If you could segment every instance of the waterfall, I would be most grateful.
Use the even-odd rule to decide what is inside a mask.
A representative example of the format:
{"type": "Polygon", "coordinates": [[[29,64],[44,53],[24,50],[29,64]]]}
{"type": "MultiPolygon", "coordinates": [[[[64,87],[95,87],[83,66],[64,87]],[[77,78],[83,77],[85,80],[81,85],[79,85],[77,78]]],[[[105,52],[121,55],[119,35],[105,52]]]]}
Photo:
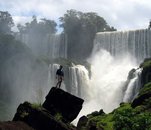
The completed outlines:
{"type": "Polygon", "coordinates": [[[63,35],[59,34],[54,34],[56,35],[49,35],[48,38],[48,54],[46,55],[50,56],[48,57],[53,59],[62,57],[63,58],[67,58],[67,43],[65,35],[61,34],[63,35]]]}
{"type": "Polygon", "coordinates": [[[122,102],[123,96],[124,82],[125,84],[128,74],[129,70],[134,67],[137,66],[131,61],[131,57],[125,55],[123,58],[116,58],[111,55],[108,51],[100,49],[100,50],[90,57],[89,61],[92,65],[92,77],[90,83],[90,87],[89,93],[91,93],[91,97],[93,104],[94,110],[102,108],[105,112],[111,112],[114,108],[118,107],[121,102],[122,102]]]}
{"type": "Polygon", "coordinates": [[[140,68],[136,70],[133,72],[133,78],[129,79],[128,80],[128,85],[126,86],[127,88],[124,95],[123,102],[129,102],[133,100],[135,98],[139,91],[141,86],[140,80],[142,68],[141,70],[140,68]]]}
{"type": "MultiPolygon", "coordinates": [[[[89,85],[87,84],[89,79],[88,75],[89,75],[87,70],[84,66],[80,65],[74,65],[71,67],[64,66],[63,68],[65,75],[64,80],[61,86],[61,90],[62,89],[71,93],[72,94],[76,96],[82,97],[86,96],[85,92],[84,92],[86,88],[89,85]],[[70,89],[67,88],[70,87],[70,89]]],[[[51,87],[56,85],[57,81],[55,78],[56,76],[56,72],[59,67],[59,65],[57,64],[51,64],[49,65],[48,78],[48,88],[52,88],[51,87]]]]}
{"type": "Polygon", "coordinates": [[[48,74],[48,87],[56,86],[56,81],[57,83],[56,78],[56,72],[59,67],[59,65],[57,64],[51,64],[49,65],[48,74]]]}
{"type": "Polygon", "coordinates": [[[44,36],[36,34],[34,35],[32,35],[24,33],[25,34],[20,34],[16,35],[16,37],[19,41],[20,40],[28,46],[33,52],[35,54],[39,56],[40,55],[49,57],[50,59],[61,58],[59,57],[63,58],[67,58],[67,39],[65,34],[48,34],[44,36]]]}
{"type": "Polygon", "coordinates": [[[87,70],[84,66],[80,65],[75,65],[77,66],[69,67],[69,77],[68,77],[70,82],[69,86],[71,87],[71,93],[77,96],[82,97],[86,96],[84,91],[85,91],[86,88],[87,90],[89,78],[88,75],[89,75],[87,70]]]}
{"type": "Polygon", "coordinates": [[[127,54],[131,55],[138,63],[142,62],[144,59],[145,58],[151,57],[151,37],[151,30],[145,29],[141,29],[143,30],[126,31],[108,32],[103,32],[97,33],[94,42],[94,47],[98,47],[93,50],[93,53],[95,53],[95,51],[100,49],[101,48],[106,50],[111,53],[111,55],[115,56],[116,57],[121,57],[127,54]]]}
{"type": "MultiPolygon", "coordinates": [[[[81,97],[85,100],[82,111],[81,111],[79,116],[85,115],[90,113],[90,112],[102,109],[107,113],[118,107],[121,102],[128,102],[132,101],[137,94],[140,88],[139,81],[139,76],[142,72],[139,69],[134,72],[134,77],[130,79],[127,79],[129,71],[133,68],[135,68],[146,58],[151,57],[151,31],[147,29],[140,30],[127,31],[107,32],[101,32],[97,33],[93,44],[94,44],[91,56],[88,59],[88,61],[91,65],[91,79],[89,78],[89,74],[87,69],[83,65],[64,66],[65,76],[64,82],[62,84],[61,88],[69,92],[74,95],[81,97]]],[[[65,35],[61,34],[55,35],[48,35],[41,39],[41,41],[37,43],[31,39],[31,36],[23,35],[21,39],[32,49],[32,48],[36,49],[38,53],[48,56],[51,59],[63,57],[61,58],[67,58],[67,39],[65,35]]],[[[49,91],[51,87],[56,85],[57,82],[55,78],[56,71],[60,66],[57,64],[49,64],[48,81],[48,86],[47,91],[49,91]]]]}
{"type": "Polygon", "coordinates": [[[140,80],[141,70],[139,69],[134,72],[134,77],[130,79],[127,80],[128,75],[129,71],[133,68],[136,68],[144,59],[151,56],[151,35],[151,31],[146,29],[141,29],[143,30],[126,31],[110,32],[103,32],[97,33],[94,42],[93,50],[91,56],[88,60],[91,65],[92,65],[91,70],[92,76],[90,80],[89,81],[89,85],[85,93],[88,93],[89,97],[84,104],[84,106],[81,112],[80,111],[80,116],[85,115],[93,111],[99,110],[102,109],[107,113],[118,107],[121,102],[129,102],[133,100],[136,95],[137,95],[140,88],[140,80]]]}
{"type": "MultiPolygon", "coordinates": [[[[125,83],[127,79],[128,73],[131,69],[136,67],[136,63],[135,65],[134,62],[131,61],[131,57],[128,55],[120,58],[116,58],[110,54],[111,53],[103,49],[101,49],[92,54],[92,55],[88,60],[91,64],[91,79],[89,79],[87,88],[84,90],[85,94],[87,94],[87,97],[84,97],[85,103],[84,101],[83,107],[78,117],[78,118],[84,115],[86,115],[94,111],[98,111],[101,109],[102,109],[107,113],[111,112],[113,109],[117,108],[122,101],[124,95],[125,83]]],[[[77,119],[73,122],[76,123],[78,119],[77,119]]]]}

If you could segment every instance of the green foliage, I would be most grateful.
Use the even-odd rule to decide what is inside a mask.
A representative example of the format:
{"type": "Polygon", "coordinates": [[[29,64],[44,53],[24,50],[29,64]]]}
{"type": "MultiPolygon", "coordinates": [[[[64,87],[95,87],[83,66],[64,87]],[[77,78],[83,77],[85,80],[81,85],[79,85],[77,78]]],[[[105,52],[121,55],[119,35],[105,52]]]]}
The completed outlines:
{"type": "Polygon", "coordinates": [[[62,113],[58,113],[53,117],[58,121],[62,121],[63,119],[62,115],[60,114],[62,113]]]}
{"type": "Polygon", "coordinates": [[[18,29],[20,33],[26,33],[31,35],[35,35],[33,34],[37,35],[40,34],[38,35],[44,36],[48,34],[51,34],[56,33],[57,30],[56,29],[57,23],[56,25],[55,21],[46,19],[44,18],[42,18],[40,22],[38,22],[36,16],[33,16],[33,18],[31,22],[30,23],[26,23],[25,26],[24,26],[20,24],[17,25],[18,29]]]}
{"type": "Polygon", "coordinates": [[[68,54],[69,58],[74,59],[79,59],[83,60],[89,56],[92,50],[93,46],[93,41],[96,33],[102,31],[114,31],[116,30],[112,27],[110,27],[104,19],[93,12],[84,13],[79,11],[74,10],[70,9],[72,10],[67,10],[67,13],[62,17],[60,17],[60,22],[63,23],[59,26],[63,27],[64,31],[67,35],[68,39],[68,54]]]}
{"type": "Polygon", "coordinates": [[[151,94],[151,82],[148,83],[144,85],[144,86],[140,91],[138,96],[140,96],[144,94],[149,93],[151,94]]]}
{"type": "Polygon", "coordinates": [[[148,59],[145,59],[143,63],[141,63],[140,67],[145,68],[151,67],[151,59],[150,58],[146,58],[148,59]]]}
{"type": "Polygon", "coordinates": [[[145,109],[150,110],[151,108],[151,97],[147,99],[145,99],[145,102],[144,100],[143,104],[145,108],[145,109]]]}
{"type": "MultiPolygon", "coordinates": [[[[86,130],[92,126],[96,126],[97,129],[110,130],[151,130],[151,113],[146,109],[147,108],[143,106],[139,106],[135,108],[133,108],[132,109],[131,104],[127,103],[122,103],[119,108],[116,109],[112,112],[108,114],[102,114],[98,112],[94,112],[88,115],[88,121],[86,126],[82,128],[86,128],[83,130],[86,130]]],[[[151,104],[150,102],[146,101],[150,104],[151,104]]]]}
{"type": "Polygon", "coordinates": [[[32,108],[37,109],[42,109],[42,104],[40,103],[32,103],[31,106],[32,108]]]}
{"type": "Polygon", "coordinates": [[[6,11],[7,12],[3,11],[0,11],[0,33],[4,33],[4,34],[8,33],[6,34],[11,33],[11,27],[15,26],[14,25],[14,23],[11,15],[6,11]]]}
{"type": "Polygon", "coordinates": [[[113,119],[113,114],[104,114],[98,115],[98,112],[96,116],[96,112],[91,114],[94,114],[90,116],[89,114],[89,119],[87,124],[88,126],[87,127],[91,126],[93,124],[94,126],[95,124],[97,128],[100,129],[102,128],[104,130],[113,130],[113,122],[112,117],[113,119]]]}
{"type": "Polygon", "coordinates": [[[64,14],[64,17],[60,17],[60,20],[62,23],[60,26],[64,28],[64,31],[68,34],[72,32],[73,32],[73,28],[75,32],[85,31],[83,32],[91,31],[95,33],[97,32],[104,31],[115,31],[115,29],[109,27],[104,19],[96,14],[97,13],[91,12],[85,13],[71,9],[72,10],[67,10],[67,12],[68,13],[64,14]]]}
{"type": "Polygon", "coordinates": [[[22,118],[24,118],[30,114],[26,112],[22,112],[20,116],[22,118]]]}
{"type": "Polygon", "coordinates": [[[150,130],[151,128],[151,113],[147,112],[145,112],[139,111],[142,109],[134,109],[129,106],[131,105],[127,106],[123,105],[125,106],[123,106],[115,111],[114,114],[113,118],[114,122],[114,129],[119,130],[150,130]]]}

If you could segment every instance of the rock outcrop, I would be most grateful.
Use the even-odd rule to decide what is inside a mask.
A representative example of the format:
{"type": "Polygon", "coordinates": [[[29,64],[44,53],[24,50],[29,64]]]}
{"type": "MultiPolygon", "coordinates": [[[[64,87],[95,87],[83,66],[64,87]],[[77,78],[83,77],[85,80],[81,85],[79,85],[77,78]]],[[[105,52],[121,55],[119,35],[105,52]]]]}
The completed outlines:
{"type": "Polygon", "coordinates": [[[15,115],[13,119],[13,121],[22,121],[26,123],[33,128],[37,130],[74,130],[74,128],[73,128],[69,125],[62,122],[61,120],[57,119],[57,117],[53,117],[49,112],[50,111],[48,111],[42,107],[38,107],[31,104],[27,102],[24,103],[19,105],[18,110],[17,108],[17,113],[15,115]]]}
{"type": "Polygon", "coordinates": [[[82,103],[83,105],[84,100],[82,100],[82,99],[70,94],[69,93],[64,91],[60,89],[57,89],[53,87],[50,91],[48,95],[47,94],[46,99],[44,103],[43,102],[43,107],[49,111],[53,116],[57,114],[58,113],[60,113],[62,115],[63,119],[63,121],[68,122],[72,122],[77,116],[82,108],[82,103]]]}
{"type": "Polygon", "coordinates": [[[144,60],[144,62],[140,65],[141,69],[142,67],[143,69],[141,76],[141,83],[143,87],[146,83],[151,82],[151,58],[148,58],[144,60]]]}
{"type": "Polygon", "coordinates": [[[82,105],[84,101],[83,100],[60,89],[54,88],[52,88],[46,97],[46,101],[44,102],[42,106],[34,104],[28,103],[30,102],[24,102],[22,105],[21,103],[17,109],[17,112],[14,117],[13,120],[14,121],[21,121],[27,124],[31,127],[36,130],[75,130],[76,128],[72,125],[69,123],[76,118],[82,107],[82,105]]]}
{"type": "Polygon", "coordinates": [[[151,99],[151,59],[145,59],[145,60],[140,66],[143,70],[142,69],[141,80],[141,84],[142,88],[139,93],[137,97],[136,97],[132,103],[132,107],[135,107],[141,105],[145,105],[146,100],[151,99]]]}
{"type": "Polygon", "coordinates": [[[16,122],[16,121],[11,122],[13,121],[8,121],[6,122],[0,122],[0,130],[34,130],[34,129],[30,127],[30,126],[23,122],[19,121],[16,122]]]}

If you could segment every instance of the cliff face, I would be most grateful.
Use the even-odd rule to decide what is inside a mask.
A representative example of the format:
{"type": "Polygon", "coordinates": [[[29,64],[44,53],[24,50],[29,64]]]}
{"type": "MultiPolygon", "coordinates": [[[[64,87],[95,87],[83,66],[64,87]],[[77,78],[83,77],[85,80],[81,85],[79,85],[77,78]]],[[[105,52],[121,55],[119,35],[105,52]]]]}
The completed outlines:
{"type": "Polygon", "coordinates": [[[70,125],[70,122],[76,118],[82,107],[83,101],[83,100],[60,89],[54,88],[52,88],[46,97],[46,101],[44,102],[42,106],[39,106],[26,102],[22,104],[20,104],[15,115],[13,119],[13,121],[20,121],[24,122],[36,130],[74,130],[75,128],[74,126],[70,125]]]}
{"type": "Polygon", "coordinates": [[[143,68],[141,79],[142,86],[143,86],[148,83],[151,82],[151,58],[147,58],[149,59],[145,59],[144,62],[139,66],[142,68],[143,68]]]}
{"type": "Polygon", "coordinates": [[[86,116],[81,117],[78,123],[77,129],[80,130],[150,130],[151,128],[151,59],[147,59],[139,66],[142,68],[141,81],[141,89],[137,97],[130,103],[121,103],[119,108],[116,109],[112,112],[108,114],[106,114],[103,112],[94,112],[86,116]]]}
{"type": "Polygon", "coordinates": [[[148,106],[150,110],[151,102],[151,59],[145,59],[145,61],[139,66],[143,68],[142,72],[141,79],[142,88],[135,100],[133,101],[132,106],[132,107],[136,107],[140,105],[145,105],[146,107],[148,106]]]}

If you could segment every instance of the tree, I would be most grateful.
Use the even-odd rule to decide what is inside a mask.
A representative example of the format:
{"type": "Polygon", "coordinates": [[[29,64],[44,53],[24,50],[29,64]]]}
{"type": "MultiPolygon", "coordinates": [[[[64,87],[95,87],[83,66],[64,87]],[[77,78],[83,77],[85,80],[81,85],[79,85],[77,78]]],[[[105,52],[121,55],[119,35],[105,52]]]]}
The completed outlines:
{"type": "Polygon", "coordinates": [[[61,27],[65,30],[63,31],[67,34],[68,40],[68,54],[69,58],[73,59],[77,59],[82,58],[80,59],[86,58],[90,55],[93,47],[93,42],[95,35],[98,32],[109,31],[113,31],[117,30],[112,27],[110,27],[104,19],[93,12],[84,13],[79,11],[73,10],[67,10],[67,13],[62,17],[60,17],[61,27]],[[80,53],[77,53],[78,52],[80,53]]]}
{"type": "Polygon", "coordinates": [[[40,19],[42,20],[38,22],[36,16],[34,16],[33,15],[32,20],[30,23],[26,23],[25,26],[18,24],[18,26],[17,26],[20,33],[24,33],[33,34],[31,35],[36,34],[44,35],[48,34],[52,34],[56,33],[57,30],[56,29],[57,23],[56,25],[55,21],[51,20],[48,20],[44,18],[40,19]]]}
{"type": "Polygon", "coordinates": [[[39,23],[40,29],[43,33],[48,34],[56,33],[57,30],[56,29],[57,24],[52,20],[48,20],[44,18],[43,17],[39,23]]]}
{"type": "Polygon", "coordinates": [[[11,33],[11,27],[15,26],[14,25],[14,23],[11,15],[6,11],[7,12],[0,11],[0,33],[11,33]]]}

